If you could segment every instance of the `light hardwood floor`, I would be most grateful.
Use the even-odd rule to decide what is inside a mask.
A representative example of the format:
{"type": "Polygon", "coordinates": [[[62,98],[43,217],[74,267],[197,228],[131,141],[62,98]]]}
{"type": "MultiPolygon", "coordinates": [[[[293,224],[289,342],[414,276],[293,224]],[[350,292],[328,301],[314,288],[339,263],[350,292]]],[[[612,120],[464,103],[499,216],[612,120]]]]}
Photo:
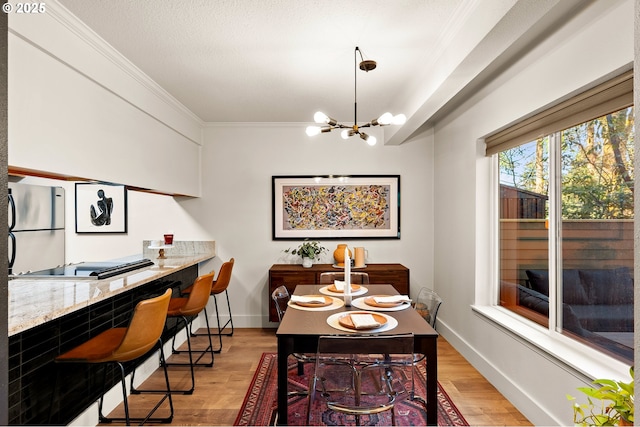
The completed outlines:
{"type": "MultiPolygon", "coordinates": [[[[196,367],[196,389],[192,395],[174,395],[175,414],[172,425],[191,425],[228,426],[233,425],[258,363],[263,352],[277,352],[275,329],[237,329],[232,337],[223,337],[223,352],[216,354],[214,367],[196,367]]],[[[471,426],[528,426],[533,425],[521,414],[458,353],[444,338],[440,337],[438,347],[438,380],[471,426]]],[[[169,371],[173,387],[182,388],[188,386],[189,376],[189,367],[171,367],[169,371]]],[[[132,416],[136,416],[135,408],[146,409],[153,404],[154,395],[131,396],[130,402],[132,416]]],[[[153,388],[161,386],[163,379],[160,369],[144,383],[143,387],[153,388]]],[[[200,348],[206,338],[196,337],[193,344],[195,348],[200,348]]],[[[111,415],[122,415],[122,404],[111,415]]]]}

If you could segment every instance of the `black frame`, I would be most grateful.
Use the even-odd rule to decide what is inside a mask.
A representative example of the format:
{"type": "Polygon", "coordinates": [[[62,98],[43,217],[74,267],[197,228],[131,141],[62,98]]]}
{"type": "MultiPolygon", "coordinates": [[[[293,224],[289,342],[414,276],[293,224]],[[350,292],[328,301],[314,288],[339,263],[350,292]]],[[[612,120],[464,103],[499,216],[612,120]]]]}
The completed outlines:
{"type": "Polygon", "coordinates": [[[75,188],[75,221],[76,233],[127,233],[127,190],[126,186],[109,183],[76,183],[75,188]],[[110,204],[112,211],[109,213],[104,212],[104,203],[110,204]],[[104,200],[100,200],[98,194],[101,189],[104,193],[104,200]],[[110,202],[106,200],[110,198],[110,202]]]}
{"type": "MultiPolygon", "coordinates": [[[[272,176],[272,240],[331,239],[400,239],[400,175],[291,175],[289,176],[272,176]],[[285,188],[293,186],[312,187],[333,187],[326,192],[330,194],[335,194],[336,187],[352,186],[368,186],[366,185],[387,187],[388,205],[383,223],[389,227],[348,227],[306,228],[294,229],[286,228],[286,216],[284,198],[285,188]]],[[[349,210],[349,218],[353,218],[351,214],[352,210],[349,210]]],[[[344,204],[341,211],[344,215],[344,204]]],[[[351,194],[347,190],[344,194],[351,194]]]]}

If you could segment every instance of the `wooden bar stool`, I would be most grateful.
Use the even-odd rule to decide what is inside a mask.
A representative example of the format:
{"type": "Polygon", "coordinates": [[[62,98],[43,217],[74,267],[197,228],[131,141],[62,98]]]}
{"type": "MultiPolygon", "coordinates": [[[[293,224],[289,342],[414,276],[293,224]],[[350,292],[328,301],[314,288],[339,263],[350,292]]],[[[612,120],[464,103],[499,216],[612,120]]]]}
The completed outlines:
{"type": "MultiPolygon", "coordinates": [[[[214,274],[211,273],[197,278],[192,286],[190,286],[191,291],[186,298],[181,297],[175,298],[171,298],[167,313],[167,318],[175,318],[176,322],[173,335],[172,350],[174,354],[180,354],[185,352],[189,354],[189,363],[173,362],[164,361],[164,366],[190,366],[191,382],[191,386],[189,389],[179,390],[172,389],[171,393],[192,394],[195,388],[195,381],[194,366],[203,366],[212,367],[214,363],[214,354],[210,335],[208,345],[205,349],[199,350],[193,350],[189,330],[189,325],[205,308],[208,302],[214,274]],[[181,321],[184,322],[187,339],[188,351],[182,351],[176,350],[174,346],[175,342],[175,336],[177,332],[181,321]],[[198,363],[208,352],[211,356],[211,362],[203,363],[198,363]],[[200,354],[194,362],[193,355],[194,352],[200,354]]],[[[159,392],[159,390],[142,390],[133,388],[133,376],[132,381],[131,392],[135,394],[145,392],[159,392]]],[[[205,319],[208,328],[209,324],[206,314],[205,319]]]]}
{"type": "Polygon", "coordinates": [[[142,357],[160,343],[160,359],[164,362],[164,353],[162,348],[161,335],[164,329],[172,290],[168,289],[163,295],[141,301],[136,305],[128,327],[111,328],[90,339],[84,343],[62,354],[55,358],[55,363],[100,364],[114,363],[120,368],[125,418],[108,418],[102,415],[103,398],[106,390],[102,392],[99,403],[99,423],[106,423],[116,421],[125,421],[128,426],[133,421],[138,421],[142,424],[147,421],[168,423],[172,421],[174,412],[167,371],[165,366],[164,373],[167,389],[161,391],[164,395],[151,411],[143,418],[130,418],[125,378],[125,370],[123,363],[133,361],[142,357]],[[168,399],[170,408],[170,415],[165,418],[150,418],[166,399],[168,399]]]}
{"type": "MultiPolygon", "coordinates": [[[[217,353],[220,353],[222,349],[222,335],[229,336],[233,335],[234,329],[229,298],[228,293],[228,289],[234,264],[234,258],[231,258],[228,262],[224,262],[220,268],[217,279],[213,281],[211,286],[210,295],[214,297],[214,303],[215,307],[218,332],[216,333],[212,333],[207,323],[207,333],[202,333],[202,334],[191,332],[191,336],[217,335],[219,339],[219,349],[213,351],[217,353]],[[227,306],[228,306],[229,318],[225,324],[221,327],[217,302],[217,296],[223,292],[226,294],[227,306]],[[231,328],[231,331],[223,334],[223,332],[229,324],[231,328]]],[[[182,291],[183,294],[187,294],[191,292],[191,286],[182,291]]],[[[205,317],[208,318],[207,312],[205,306],[205,317]]]]}

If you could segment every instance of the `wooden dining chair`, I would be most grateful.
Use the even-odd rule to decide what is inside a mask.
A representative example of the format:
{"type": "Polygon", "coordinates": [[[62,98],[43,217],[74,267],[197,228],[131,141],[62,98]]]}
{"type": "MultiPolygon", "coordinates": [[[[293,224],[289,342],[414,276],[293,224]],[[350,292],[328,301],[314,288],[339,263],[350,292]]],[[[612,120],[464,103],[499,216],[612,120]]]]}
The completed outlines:
{"type": "Polygon", "coordinates": [[[390,410],[392,425],[396,424],[394,407],[400,400],[415,397],[414,388],[414,338],[412,334],[400,335],[335,335],[319,337],[316,358],[315,372],[309,383],[310,394],[308,399],[307,424],[311,423],[312,410],[316,399],[322,399],[330,410],[349,416],[354,416],[356,425],[360,425],[362,416],[376,414],[390,410]]]}
{"type": "MultiPolygon", "coordinates": [[[[76,347],[56,357],[55,362],[61,364],[115,364],[119,367],[123,398],[125,418],[107,418],[102,413],[103,400],[106,390],[103,389],[98,405],[99,419],[100,423],[109,423],[114,421],[125,422],[129,426],[133,420],[143,423],[148,421],[168,423],[172,421],[174,411],[168,375],[166,367],[163,363],[166,389],[157,391],[164,395],[151,411],[143,418],[130,418],[125,377],[125,363],[139,360],[153,349],[159,345],[161,362],[165,361],[161,338],[163,332],[172,291],[168,288],[163,295],[138,302],[135,308],[128,327],[119,327],[108,329],[76,347]],[[160,406],[168,398],[171,413],[165,418],[150,418],[160,406]]],[[[107,370],[105,367],[103,383],[106,388],[107,370]]],[[[132,371],[135,373],[135,364],[132,371]]]]}
{"type": "MultiPolygon", "coordinates": [[[[335,280],[344,281],[345,279],[345,272],[321,272],[319,280],[320,284],[333,284],[335,280]]],[[[364,272],[351,272],[350,276],[352,284],[369,284],[369,277],[368,273],[364,272]]]]}

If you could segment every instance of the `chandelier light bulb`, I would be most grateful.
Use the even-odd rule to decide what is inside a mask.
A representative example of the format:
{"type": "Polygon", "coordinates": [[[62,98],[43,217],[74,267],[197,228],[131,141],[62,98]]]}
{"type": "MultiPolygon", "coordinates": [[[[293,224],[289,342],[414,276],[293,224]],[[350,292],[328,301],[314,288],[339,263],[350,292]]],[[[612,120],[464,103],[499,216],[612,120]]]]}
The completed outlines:
{"type": "Polygon", "coordinates": [[[306,129],[306,134],[309,136],[313,136],[317,135],[321,133],[321,127],[317,126],[308,126],[306,129]]]}
{"type": "Polygon", "coordinates": [[[399,114],[395,116],[392,119],[391,123],[395,125],[402,125],[406,123],[406,116],[403,114],[399,114]]]}
{"type": "Polygon", "coordinates": [[[377,119],[378,124],[383,126],[391,124],[394,118],[392,114],[388,112],[387,112],[383,114],[377,119]]]}
{"type": "Polygon", "coordinates": [[[328,123],[329,121],[329,117],[325,114],[322,112],[319,111],[314,114],[314,121],[317,123],[328,123]]]}
{"type": "Polygon", "coordinates": [[[354,135],[354,133],[353,129],[344,129],[341,133],[341,137],[346,140],[347,139],[354,135]]]}
{"type": "Polygon", "coordinates": [[[373,146],[376,144],[377,140],[374,136],[371,136],[363,132],[361,132],[360,135],[361,139],[363,139],[368,145],[373,146]]]}

